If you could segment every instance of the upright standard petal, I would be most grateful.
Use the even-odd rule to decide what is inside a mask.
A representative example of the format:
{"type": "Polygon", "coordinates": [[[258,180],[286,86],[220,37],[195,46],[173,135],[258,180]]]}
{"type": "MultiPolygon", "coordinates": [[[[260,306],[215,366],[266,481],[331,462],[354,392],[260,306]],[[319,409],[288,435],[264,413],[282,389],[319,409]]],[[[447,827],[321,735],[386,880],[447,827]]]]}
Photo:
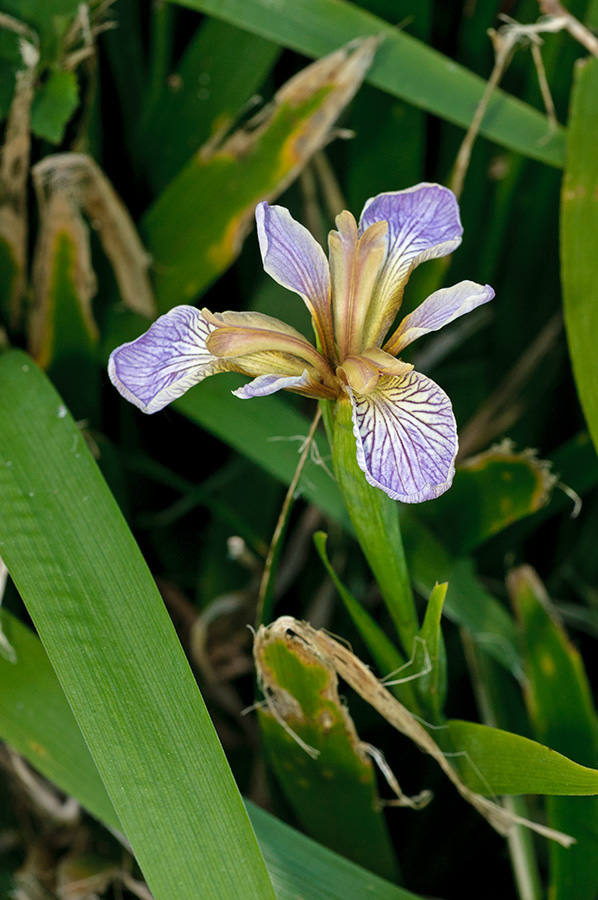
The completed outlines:
{"type": "Polygon", "coordinates": [[[375,390],[366,396],[351,393],[353,426],[357,450],[357,460],[368,482],[386,492],[391,498],[407,503],[415,503],[438,497],[450,487],[454,476],[454,462],[458,447],[456,425],[449,397],[432,381],[420,373],[412,371],[403,377],[386,376],[380,380],[375,390]]]}
{"type": "Polygon", "coordinates": [[[424,334],[438,330],[455,319],[492,300],[495,295],[494,290],[488,285],[482,285],[469,281],[463,281],[454,286],[437,291],[424,300],[415,310],[404,318],[395,332],[385,345],[383,350],[394,356],[398,355],[405,347],[424,334]]]}
{"type": "Polygon", "coordinates": [[[108,369],[110,379],[121,395],[145,412],[150,414],[159,411],[207,376],[223,369],[225,365],[206,350],[206,340],[213,328],[195,307],[180,305],[156,320],[147,332],[134,341],[122,345],[114,350],[110,357],[108,369]]]}
{"type": "Polygon", "coordinates": [[[461,225],[457,200],[450,190],[440,185],[423,183],[405,190],[380,194],[366,202],[360,221],[360,233],[377,221],[387,221],[389,229],[387,257],[378,282],[375,299],[368,318],[366,339],[367,345],[378,343],[391,325],[400,305],[404,288],[412,269],[425,260],[445,256],[459,246],[463,230],[461,225]]]}
{"type": "Polygon", "coordinates": [[[278,206],[271,206],[265,201],[256,206],[256,218],[258,237],[265,271],[277,282],[300,295],[310,311],[323,350],[331,350],[332,324],[329,265],[324,251],[307,229],[295,220],[285,208],[278,206]]]}
{"type": "Polygon", "coordinates": [[[336,219],[338,231],[331,231],[329,235],[330,263],[334,330],[340,361],[349,355],[358,354],[369,346],[363,339],[364,325],[367,318],[375,284],[385,259],[388,225],[384,222],[377,222],[359,236],[356,220],[349,212],[343,211],[336,219]]]}

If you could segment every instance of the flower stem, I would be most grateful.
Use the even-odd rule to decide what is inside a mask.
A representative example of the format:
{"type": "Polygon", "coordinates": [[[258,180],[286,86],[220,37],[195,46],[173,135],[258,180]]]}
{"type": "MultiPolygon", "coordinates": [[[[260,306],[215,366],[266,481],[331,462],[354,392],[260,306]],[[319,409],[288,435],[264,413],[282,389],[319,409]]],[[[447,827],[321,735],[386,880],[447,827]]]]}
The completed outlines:
{"type": "Polygon", "coordinates": [[[318,409],[310,428],[309,432],[301,449],[301,453],[295,473],[287,491],[269,548],[262,575],[259,592],[256,614],[256,629],[266,622],[271,620],[273,596],[273,575],[281,548],[283,535],[288,521],[298,485],[304,466],[309,454],[315,433],[321,417],[321,409],[318,409]]]}
{"type": "Polygon", "coordinates": [[[341,398],[324,418],[331,440],[334,471],[352,524],[359,543],[379,586],[385,604],[394,623],[407,656],[411,656],[413,640],[419,628],[403,547],[399,524],[397,503],[389,498],[384,492],[368,484],[363,473],[357,464],[355,440],[352,425],[350,400],[341,398]]]}

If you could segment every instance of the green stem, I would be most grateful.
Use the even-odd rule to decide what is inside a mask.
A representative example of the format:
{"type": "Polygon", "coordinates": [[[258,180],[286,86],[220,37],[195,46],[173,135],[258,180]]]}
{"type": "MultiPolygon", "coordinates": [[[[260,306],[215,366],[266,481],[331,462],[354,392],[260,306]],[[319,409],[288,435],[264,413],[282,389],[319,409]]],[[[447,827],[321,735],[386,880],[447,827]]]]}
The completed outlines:
{"type": "Polygon", "coordinates": [[[355,439],[353,434],[350,401],[342,397],[333,408],[326,411],[324,417],[331,442],[334,471],[350,518],[359,543],[379,586],[385,604],[392,618],[408,658],[412,652],[413,639],[419,628],[400,532],[397,503],[389,498],[385,493],[369,484],[357,463],[355,439]]]}

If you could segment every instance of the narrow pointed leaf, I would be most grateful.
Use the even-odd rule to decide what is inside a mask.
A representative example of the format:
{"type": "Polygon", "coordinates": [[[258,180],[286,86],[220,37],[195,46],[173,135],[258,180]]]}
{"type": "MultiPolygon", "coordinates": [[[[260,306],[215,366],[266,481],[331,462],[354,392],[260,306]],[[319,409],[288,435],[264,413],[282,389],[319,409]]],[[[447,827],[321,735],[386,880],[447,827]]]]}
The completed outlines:
{"type": "Polygon", "coordinates": [[[274,896],[259,850],[231,773],[174,629],[147,567],[77,427],[50,383],[25,354],[12,350],[0,357],[0,402],[3,412],[0,428],[0,500],[4,511],[0,528],[0,552],[40,634],[128,838],[156,900],[170,900],[174,882],[181,898],[233,896],[242,876],[246,897],[266,898],[274,896]]]}
{"type": "Polygon", "coordinates": [[[446,697],[447,685],[447,662],[441,623],[444,602],[446,598],[448,585],[444,583],[435,585],[429,597],[422,625],[419,634],[420,641],[416,643],[417,652],[414,656],[413,671],[419,673],[417,684],[418,693],[426,707],[437,721],[440,717],[446,697]]]}
{"type": "MultiPolygon", "coordinates": [[[[26,758],[35,768],[76,799],[91,813],[108,827],[121,831],[121,825],[54,671],[38,638],[14,616],[3,610],[0,614],[0,621],[15,649],[17,664],[10,663],[0,655],[0,737],[26,758]]],[[[415,895],[385,881],[318,844],[247,801],[247,810],[258,839],[278,900],[295,900],[299,895],[306,900],[359,900],[372,895],[381,900],[418,900],[415,895]]]]}
{"type": "Polygon", "coordinates": [[[598,60],[589,58],[577,64],[574,88],[571,103],[566,166],[561,198],[561,257],[565,323],[574,376],[579,396],[594,445],[598,449],[598,372],[595,362],[595,348],[598,343],[598,307],[596,303],[596,284],[598,280],[598,257],[595,251],[598,234],[598,156],[595,151],[598,128],[598,60]]]}
{"type": "MultiPolygon", "coordinates": [[[[528,681],[526,701],[535,736],[553,749],[586,766],[595,766],[598,755],[598,722],[593,706],[590,688],[580,655],[571,643],[562,625],[557,618],[540,580],[528,566],[511,572],[508,584],[512,602],[521,624],[525,651],[525,668],[528,681]]],[[[568,900],[573,897],[580,900],[595,900],[598,882],[598,798],[579,798],[553,797],[547,803],[549,825],[574,836],[578,842],[567,851],[555,846],[550,848],[550,895],[553,900],[568,900]]]]}
{"type": "Polygon", "coordinates": [[[471,789],[487,795],[524,794],[563,795],[598,795],[598,769],[580,765],[554,750],[528,738],[486,725],[458,720],[449,720],[447,727],[455,751],[464,754],[459,766],[462,778],[471,789]]]}

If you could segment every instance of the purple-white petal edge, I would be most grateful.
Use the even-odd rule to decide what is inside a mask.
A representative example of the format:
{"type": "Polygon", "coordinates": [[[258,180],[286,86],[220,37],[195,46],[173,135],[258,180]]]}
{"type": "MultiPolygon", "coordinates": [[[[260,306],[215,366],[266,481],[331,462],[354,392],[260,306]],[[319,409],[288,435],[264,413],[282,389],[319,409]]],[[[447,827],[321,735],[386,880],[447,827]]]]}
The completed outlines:
{"type": "Polygon", "coordinates": [[[265,271],[277,282],[300,295],[314,316],[324,322],[329,313],[330,299],[330,278],[328,261],[323,249],[307,229],[293,218],[286,208],[279,206],[271,206],[264,200],[257,205],[255,213],[259,243],[265,271]]]}
{"type": "Polygon", "coordinates": [[[260,375],[250,382],[233,391],[234,395],[242,399],[251,399],[257,397],[261,397],[276,393],[281,390],[296,387],[308,387],[310,379],[307,370],[304,370],[303,374],[299,376],[286,376],[274,374],[270,374],[260,375]]]}
{"type": "Polygon", "coordinates": [[[357,461],[369,483],[385,492],[393,499],[406,503],[417,503],[438,497],[451,486],[455,470],[454,463],[458,447],[456,425],[449,397],[431,379],[413,371],[402,378],[389,377],[380,382],[381,386],[364,398],[351,393],[353,430],[356,441],[357,461]]]}
{"type": "Polygon", "coordinates": [[[436,291],[425,300],[411,313],[404,318],[384,349],[395,355],[424,334],[438,330],[460,317],[472,311],[479,306],[491,301],[496,294],[490,285],[482,285],[469,281],[462,281],[456,285],[436,291]]]}
{"type": "Polygon", "coordinates": [[[186,392],[190,388],[218,369],[220,361],[207,351],[205,341],[213,328],[195,307],[180,305],[158,318],[146,332],[135,340],[124,344],[115,349],[110,356],[108,370],[111,381],[124,398],[130,401],[145,413],[152,414],[159,411],[186,392]]]}

